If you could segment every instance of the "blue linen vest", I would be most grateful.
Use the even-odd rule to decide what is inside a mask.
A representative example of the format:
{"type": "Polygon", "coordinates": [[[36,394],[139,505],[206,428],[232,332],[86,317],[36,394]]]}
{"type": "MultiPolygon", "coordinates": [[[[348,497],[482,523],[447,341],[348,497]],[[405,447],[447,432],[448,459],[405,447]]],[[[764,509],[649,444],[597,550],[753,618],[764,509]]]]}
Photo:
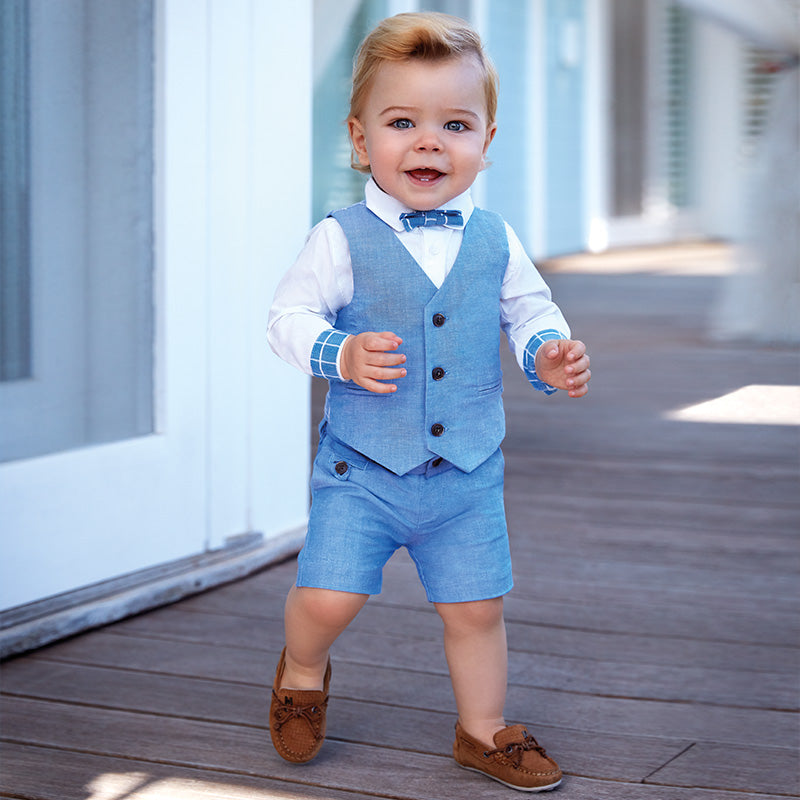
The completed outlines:
{"type": "Polygon", "coordinates": [[[500,293],[510,254],[503,220],[496,214],[475,208],[466,226],[458,256],[442,286],[438,290],[391,230],[363,202],[331,214],[341,226],[349,243],[354,285],[353,301],[339,311],[335,327],[348,333],[391,331],[404,340],[399,350],[407,356],[407,376],[396,380],[397,392],[377,395],[350,381],[331,380],[325,409],[329,431],[337,438],[400,476],[437,455],[469,473],[496,451],[505,434],[500,357],[500,293]]]}

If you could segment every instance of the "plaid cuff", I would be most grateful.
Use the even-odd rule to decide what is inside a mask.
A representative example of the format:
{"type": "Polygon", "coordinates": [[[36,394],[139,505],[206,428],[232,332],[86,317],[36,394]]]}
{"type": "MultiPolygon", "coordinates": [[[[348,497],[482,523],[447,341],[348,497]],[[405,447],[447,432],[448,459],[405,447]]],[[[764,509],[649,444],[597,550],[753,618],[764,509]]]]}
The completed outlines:
{"type": "Polygon", "coordinates": [[[567,338],[556,329],[547,329],[534,334],[529,340],[525,348],[523,363],[523,369],[526,377],[533,387],[543,392],[548,395],[555,393],[558,389],[546,383],[538,378],[535,368],[535,357],[539,347],[547,341],[554,340],[561,340],[567,338]]]}
{"type": "Polygon", "coordinates": [[[342,345],[349,334],[331,328],[321,333],[313,345],[310,358],[310,364],[313,375],[331,380],[342,380],[338,367],[338,360],[342,345]]]}

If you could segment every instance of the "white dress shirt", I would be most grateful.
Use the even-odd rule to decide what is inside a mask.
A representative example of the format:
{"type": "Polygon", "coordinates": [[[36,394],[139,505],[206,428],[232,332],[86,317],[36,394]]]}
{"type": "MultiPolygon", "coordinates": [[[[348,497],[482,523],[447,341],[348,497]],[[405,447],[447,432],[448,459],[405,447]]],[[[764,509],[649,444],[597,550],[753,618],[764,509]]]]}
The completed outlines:
{"type": "MultiPolygon", "coordinates": [[[[353,278],[348,241],[339,223],[329,216],[312,229],[297,259],[278,285],[269,315],[268,340],[274,352],[286,361],[306,373],[311,375],[311,350],[318,338],[335,325],[338,312],[353,300],[353,278]]],[[[506,224],[509,249],[509,259],[501,289],[501,325],[520,366],[529,374],[535,351],[528,350],[526,359],[526,345],[533,341],[536,347],[549,338],[569,338],[569,327],[557,306],[552,302],[550,291],[527,255],[514,231],[506,224]]],[[[439,227],[419,227],[405,232],[399,214],[412,210],[384,192],[370,178],[365,187],[366,207],[393,229],[398,239],[437,288],[441,286],[456,260],[463,236],[463,229],[439,227]]],[[[446,204],[446,208],[461,211],[466,226],[474,207],[469,190],[446,204]]]]}

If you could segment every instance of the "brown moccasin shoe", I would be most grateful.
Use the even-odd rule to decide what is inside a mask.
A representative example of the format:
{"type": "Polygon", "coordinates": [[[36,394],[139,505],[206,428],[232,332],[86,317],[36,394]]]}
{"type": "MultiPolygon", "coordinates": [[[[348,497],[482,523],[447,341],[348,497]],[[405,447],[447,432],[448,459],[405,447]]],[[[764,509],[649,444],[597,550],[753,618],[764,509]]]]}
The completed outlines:
{"type": "Polygon", "coordinates": [[[483,743],[469,735],[457,724],[453,751],[456,762],[464,768],[479,772],[514,789],[531,792],[546,791],[554,788],[560,784],[563,774],[555,762],[547,756],[544,750],[522,725],[508,726],[494,735],[495,749],[487,749],[483,743]]]}
{"type": "Polygon", "coordinates": [[[298,690],[280,688],[285,668],[285,647],[279,661],[273,686],[269,718],[270,735],[274,746],[281,757],[290,762],[299,763],[308,762],[317,755],[324,741],[326,730],[326,713],[331,672],[330,660],[327,666],[322,690],[298,690]]]}

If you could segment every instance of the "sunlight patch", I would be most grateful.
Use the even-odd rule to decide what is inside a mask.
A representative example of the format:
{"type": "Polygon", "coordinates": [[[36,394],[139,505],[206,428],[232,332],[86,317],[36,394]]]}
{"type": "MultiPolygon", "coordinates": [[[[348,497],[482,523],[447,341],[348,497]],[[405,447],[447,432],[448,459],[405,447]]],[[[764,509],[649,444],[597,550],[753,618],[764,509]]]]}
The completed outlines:
{"type": "MultiPolygon", "coordinates": [[[[131,773],[107,773],[99,775],[92,780],[86,788],[90,793],[87,800],[241,800],[259,798],[259,800],[304,800],[309,797],[305,791],[289,788],[285,791],[271,789],[267,786],[255,790],[250,780],[238,786],[233,778],[230,783],[222,783],[190,777],[161,777],[138,772],[131,773]]],[[[169,767],[164,767],[164,771],[169,771],[169,767]]]]}
{"type": "Polygon", "coordinates": [[[800,425],[800,386],[770,385],[749,385],[723,396],[665,414],[667,419],[692,422],[767,425],[800,425]]]}

